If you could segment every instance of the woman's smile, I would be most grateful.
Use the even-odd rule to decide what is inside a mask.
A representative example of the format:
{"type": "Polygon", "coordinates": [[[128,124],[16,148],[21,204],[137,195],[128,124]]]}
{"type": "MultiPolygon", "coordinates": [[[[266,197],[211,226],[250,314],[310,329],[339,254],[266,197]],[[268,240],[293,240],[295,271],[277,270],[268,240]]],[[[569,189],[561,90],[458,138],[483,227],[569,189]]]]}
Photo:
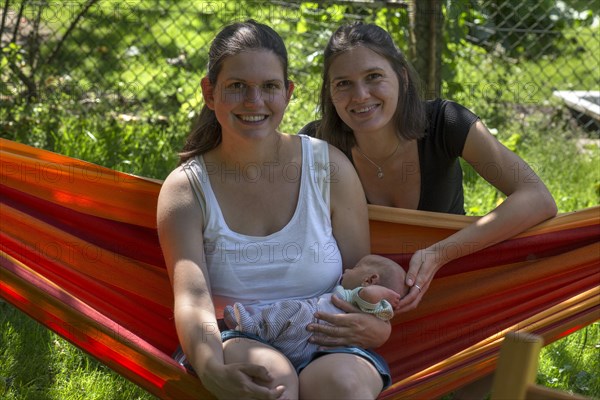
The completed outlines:
{"type": "Polygon", "coordinates": [[[332,61],[329,71],[331,77],[331,94],[334,105],[339,116],[357,135],[363,132],[380,132],[387,129],[394,130],[394,116],[397,108],[399,85],[397,77],[388,60],[382,56],[368,48],[360,46],[339,55],[332,61]]]}
{"type": "Polygon", "coordinates": [[[257,115],[256,114],[250,115],[238,114],[240,115],[236,115],[239,119],[246,123],[256,124],[265,121],[269,116],[265,114],[261,114],[257,115]]]}

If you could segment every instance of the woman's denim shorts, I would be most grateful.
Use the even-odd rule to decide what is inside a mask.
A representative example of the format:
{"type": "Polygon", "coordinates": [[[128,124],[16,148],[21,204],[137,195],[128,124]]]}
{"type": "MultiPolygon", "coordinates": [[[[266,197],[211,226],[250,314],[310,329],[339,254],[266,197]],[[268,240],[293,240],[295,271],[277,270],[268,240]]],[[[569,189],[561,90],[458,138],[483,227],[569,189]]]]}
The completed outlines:
{"type": "MultiPolygon", "coordinates": [[[[390,370],[388,365],[382,356],[370,350],[357,347],[340,347],[336,348],[319,350],[312,355],[311,359],[296,369],[298,374],[311,362],[320,357],[329,354],[341,353],[352,354],[363,358],[370,362],[376,369],[380,375],[383,382],[383,390],[390,386],[392,382],[390,370]]],[[[255,335],[234,330],[226,330],[221,332],[221,337],[223,342],[229,340],[242,338],[255,340],[270,346],[270,344],[255,335]]],[[[193,369],[186,359],[180,346],[173,355],[173,358],[187,369],[193,372],[193,369]]]]}

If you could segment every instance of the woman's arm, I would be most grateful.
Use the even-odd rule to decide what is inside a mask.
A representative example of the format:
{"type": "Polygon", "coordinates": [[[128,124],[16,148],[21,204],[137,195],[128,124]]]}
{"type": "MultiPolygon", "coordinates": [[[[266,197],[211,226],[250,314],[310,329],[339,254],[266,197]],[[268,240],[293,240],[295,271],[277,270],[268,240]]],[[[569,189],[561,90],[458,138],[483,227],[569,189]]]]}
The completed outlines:
{"type": "Polygon", "coordinates": [[[330,204],[333,233],[341,253],[344,268],[357,265],[359,260],[370,253],[370,241],[368,212],[365,195],[362,186],[354,168],[345,155],[329,144],[330,162],[332,170],[330,186],[330,204]]]}
{"type": "Polygon", "coordinates": [[[267,370],[262,366],[247,364],[225,364],[221,339],[210,291],[209,279],[204,256],[202,227],[203,223],[202,213],[183,170],[179,168],[165,180],[158,199],[157,222],[160,242],[174,293],[174,313],[176,328],[183,351],[206,388],[217,397],[241,398],[260,393],[265,398],[278,398],[281,389],[277,390],[254,384],[253,377],[269,382],[267,370]]]}
{"type": "MultiPolygon", "coordinates": [[[[329,146],[330,161],[334,169],[331,178],[331,215],[334,235],[338,244],[342,256],[343,266],[354,266],[361,258],[370,253],[370,242],[368,212],[364,192],[355,170],[347,158],[336,148],[329,146]]],[[[325,346],[355,345],[363,347],[378,347],[386,341],[391,331],[390,324],[371,315],[361,313],[359,309],[332,295],[332,302],[349,314],[335,314],[319,313],[315,314],[316,318],[329,322],[334,326],[328,326],[324,324],[310,324],[307,328],[316,334],[311,337],[312,342],[325,346]]]]}
{"type": "Polygon", "coordinates": [[[488,130],[482,122],[476,121],[469,131],[462,156],[486,180],[507,196],[499,206],[472,224],[428,248],[417,251],[411,259],[406,279],[407,286],[411,286],[410,292],[401,302],[401,311],[407,311],[416,308],[431,282],[436,272],[445,264],[455,259],[475,252],[514,236],[543,221],[556,215],[557,208],[553,198],[540,178],[521,158],[501,144],[488,130]]]}

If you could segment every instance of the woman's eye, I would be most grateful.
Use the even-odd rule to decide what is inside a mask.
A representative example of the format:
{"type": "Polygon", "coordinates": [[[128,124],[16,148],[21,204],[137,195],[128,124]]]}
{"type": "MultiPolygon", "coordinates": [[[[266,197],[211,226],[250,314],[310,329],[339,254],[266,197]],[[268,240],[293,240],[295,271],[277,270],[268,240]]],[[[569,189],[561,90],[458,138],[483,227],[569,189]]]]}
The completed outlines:
{"type": "Polygon", "coordinates": [[[342,80],[335,83],[335,85],[336,88],[342,88],[346,87],[350,85],[350,81],[348,80],[342,80]]]}
{"type": "Polygon", "coordinates": [[[367,76],[368,81],[369,80],[374,80],[382,77],[383,75],[379,73],[372,73],[367,76]]]}
{"type": "Polygon", "coordinates": [[[280,88],[280,86],[278,84],[274,83],[268,83],[264,85],[263,84],[263,88],[267,90],[276,90],[280,88]]]}
{"type": "Polygon", "coordinates": [[[226,89],[229,91],[238,91],[243,89],[246,87],[244,83],[240,82],[233,82],[226,85],[226,89]]]}

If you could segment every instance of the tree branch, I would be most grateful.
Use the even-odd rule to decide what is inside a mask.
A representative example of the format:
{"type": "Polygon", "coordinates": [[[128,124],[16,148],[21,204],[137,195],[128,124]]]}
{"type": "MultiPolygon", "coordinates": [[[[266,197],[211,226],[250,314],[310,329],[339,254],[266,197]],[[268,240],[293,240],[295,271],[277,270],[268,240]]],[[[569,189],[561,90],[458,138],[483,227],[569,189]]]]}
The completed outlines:
{"type": "Polygon", "coordinates": [[[20,27],[20,23],[24,10],[25,6],[28,2],[25,0],[21,3],[19,10],[14,29],[13,34],[12,42],[16,43],[17,39],[18,32],[20,27]]]}
{"type": "MultiPolygon", "coordinates": [[[[3,31],[4,33],[5,24],[8,12],[9,4],[9,0],[6,0],[4,5],[3,10],[2,18],[0,24],[0,36],[3,31]]],[[[1,35],[0,37],[0,46],[1,44],[1,35]]]]}
{"type": "Polygon", "coordinates": [[[31,99],[37,96],[37,88],[35,83],[32,78],[24,74],[22,70],[16,65],[12,62],[9,62],[10,69],[14,72],[21,81],[27,88],[27,102],[30,103],[31,99]]]}
{"type": "Polygon", "coordinates": [[[29,53],[29,62],[31,66],[32,71],[32,75],[35,75],[35,71],[36,71],[39,58],[39,32],[41,21],[42,11],[42,7],[40,6],[34,22],[33,31],[33,36],[29,42],[30,46],[29,53]]]}
{"type": "Polygon", "coordinates": [[[75,28],[79,22],[79,21],[96,2],[97,4],[97,0],[88,0],[73,22],[71,24],[63,36],[47,59],[45,64],[49,64],[52,62],[56,55],[60,50],[63,44],[71,33],[75,28]]]}

